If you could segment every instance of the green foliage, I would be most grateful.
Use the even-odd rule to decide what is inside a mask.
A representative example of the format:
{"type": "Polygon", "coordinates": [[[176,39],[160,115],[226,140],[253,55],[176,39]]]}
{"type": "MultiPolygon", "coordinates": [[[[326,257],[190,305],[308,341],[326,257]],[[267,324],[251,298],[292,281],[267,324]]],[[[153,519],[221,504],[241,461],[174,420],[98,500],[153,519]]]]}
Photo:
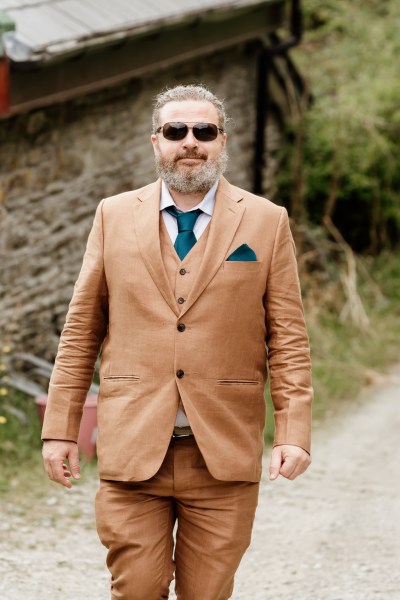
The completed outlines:
{"type": "Polygon", "coordinates": [[[10,479],[23,463],[28,467],[37,462],[37,457],[40,453],[41,444],[40,435],[40,422],[38,414],[33,398],[21,392],[15,390],[8,385],[9,375],[9,356],[10,348],[4,345],[0,350],[0,462],[1,466],[0,477],[0,491],[4,491],[8,486],[10,479]]]}
{"type": "Polygon", "coordinates": [[[8,456],[22,460],[28,459],[33,449],[41,447],[40,433],[41,429],[39,416],[34,401],[31,397],[11,389],[6,406],[3,400],[2,414],[6,415],[7,420],[3,427],[0,442],[0,454],[2,465],[8,456]],[[12,407],[12,412],[9,412],[8,407],[12,407]]]}
{"type": "Polygon", "coordinates": [[[7,486],[10,480],[23,464],[29,468],[29,466],[37,463],[38,456],[40,457],[41,442],[40,435],[41,428],[38,413],[36,407],[32,398],[16,391],[11,391],[7,401],[7,406],[11,406],[13,411],[12,413],[4,409],[5,401],[1,402],[0,411],[2,415],[6,417],[6,422],[0,426],[0,462],[2,466],[0,474],[0,491],[4,490],[7,486]]]}
{"type": "Polygon", "coordinates": [[[333,200],[333,220],[356,251],[369,249],[375,252],[394,243],[400,231],[400,81],[398,59],[400,55],[400,3],[396,0],[376,1],[304,0],[306,36],[303,43],[293,54],[304,76],[309,79],[308,87],[312,96],[311,104],[301,117],[295,117],[289,133],[290,140],[283,152],[284,163],[278,183],[280,197],[287,206],[291,204],[299,177],[294,168],[296,151],[301,153],[303,215],[315,222],[320,222],[328,207],[328,199],[333,200]]]}

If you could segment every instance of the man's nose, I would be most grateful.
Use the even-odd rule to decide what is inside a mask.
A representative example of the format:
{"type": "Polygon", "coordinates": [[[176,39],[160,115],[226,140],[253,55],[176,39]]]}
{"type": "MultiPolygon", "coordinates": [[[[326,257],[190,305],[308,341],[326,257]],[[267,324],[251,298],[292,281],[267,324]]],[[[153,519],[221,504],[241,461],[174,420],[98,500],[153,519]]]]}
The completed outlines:
{"type": "Polygon", "coordinates": [[[189,148],[193,148],[198,146],[198,141],[195,137],[192,129],[189,129],[187,134],[183,141],[183,146],[189,148]]]}

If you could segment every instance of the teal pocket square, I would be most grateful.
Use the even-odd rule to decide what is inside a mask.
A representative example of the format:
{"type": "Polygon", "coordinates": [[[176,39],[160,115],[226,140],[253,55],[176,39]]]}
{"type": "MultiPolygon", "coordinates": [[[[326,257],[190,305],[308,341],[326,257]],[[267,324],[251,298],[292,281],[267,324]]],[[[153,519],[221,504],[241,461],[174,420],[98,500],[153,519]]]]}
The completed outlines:
{"type": "Polygon", "coordinates": [[[257,259],[255,252],[246,244],[243,244],[237,248],[226,260],[229,261],[256,261],[257,259]]]}

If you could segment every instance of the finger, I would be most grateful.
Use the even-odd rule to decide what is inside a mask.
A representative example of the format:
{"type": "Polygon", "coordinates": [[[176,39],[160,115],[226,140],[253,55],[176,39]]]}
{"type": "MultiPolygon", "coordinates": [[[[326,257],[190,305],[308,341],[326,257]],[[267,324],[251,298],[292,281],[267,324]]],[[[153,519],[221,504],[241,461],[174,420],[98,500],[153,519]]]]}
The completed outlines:
{"type": "Polygon", "coordinates": [[[54,476],[52,466],[50,461],[47,457],[44,462],[45,468],[47,475],[50,480],[54,481],[54,476]]]}
{"type": "Polygon", "coordinates": [[[305,471],[308,467],[311,462],[307,454],[307,459],[303,456],[294,456],[286,458],[281,469],[281,474],[290,480],[294,479],[305,471]]]}
{"type": "Polygon", "coordinates": [[[293,480],[297,478],[303,471],[297,468],[290,474],[291,475],[287,478],[290,480],[293,480]]]}
{"type": "Polygon", "coordinates": [[[293,473],[295,472],[297,464],[295,459],[291,457],[289,457],[284,460],[280,469],[280,474],[284,477],[290,479],[293,473]]]}
{"type": "Polygon", "coordinates": [[[52,474],[48,459],[44,454],[44,448],[42,448],[43,465],[48,478],[51,479],[52,479],[52,474]]]}
{"type": "Polygon", "coordinates": [[[304,472],[305,469],[303,469],[298,465],[297,465],[287,478],[290,480],[293,480],[304,472]]]}
{"type": "Polygon", "coordinates": [[[74,444],[71,448],[69,452],[68,459],[69,467],[72,474],[72,475],[76,480],[80,478],[80,470],[79,455],[78,448],[77,444],[74,444]]]}
{"type": "Polygon", "coordinates": [[[279,476],[282,462],[282,454],[281,450],[279,446],[275,446],[272,451],[271,459],[270,464],[269,470],[270,474],[270,480],[275,480],[279,476]]]}
{"type": "Polygon", "coordinates": [[[305,472],[309,466],[311,462],[310,460],[302,460],[297,464],[295,469],[290,478],[290,479],[294,479],[298,476],[305,472]]]}
{"type": "Polygon", "coordinates": [[[68,488],[72,488],[72,485],[68,478],[64,476],[63,462],[59,460],[50,461],[50,465],[52,473],[51,479],[56,482],[68,488]]]}
{"type": "Polygon", "coordinates": [[[52,474],[51,468],[47,461],[45,463],[44,461],[44,466],[48,479],[51,480],[53,479],[52,474]]]}

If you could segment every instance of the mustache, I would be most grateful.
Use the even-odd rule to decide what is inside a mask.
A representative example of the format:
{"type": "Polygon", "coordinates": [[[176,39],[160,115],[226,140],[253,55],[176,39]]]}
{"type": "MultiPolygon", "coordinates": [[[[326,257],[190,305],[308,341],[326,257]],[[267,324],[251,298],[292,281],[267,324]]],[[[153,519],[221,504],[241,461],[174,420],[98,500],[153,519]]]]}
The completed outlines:
{"type": "Polygon", "coordinates": [[[194,151],[189,151],[184,153],[180,153],[176,155],[174,161],[176,162],[181,159],[190,158],[196,159],[207,160],[207,155],[203,153],[193,152],[194,151]]]}

